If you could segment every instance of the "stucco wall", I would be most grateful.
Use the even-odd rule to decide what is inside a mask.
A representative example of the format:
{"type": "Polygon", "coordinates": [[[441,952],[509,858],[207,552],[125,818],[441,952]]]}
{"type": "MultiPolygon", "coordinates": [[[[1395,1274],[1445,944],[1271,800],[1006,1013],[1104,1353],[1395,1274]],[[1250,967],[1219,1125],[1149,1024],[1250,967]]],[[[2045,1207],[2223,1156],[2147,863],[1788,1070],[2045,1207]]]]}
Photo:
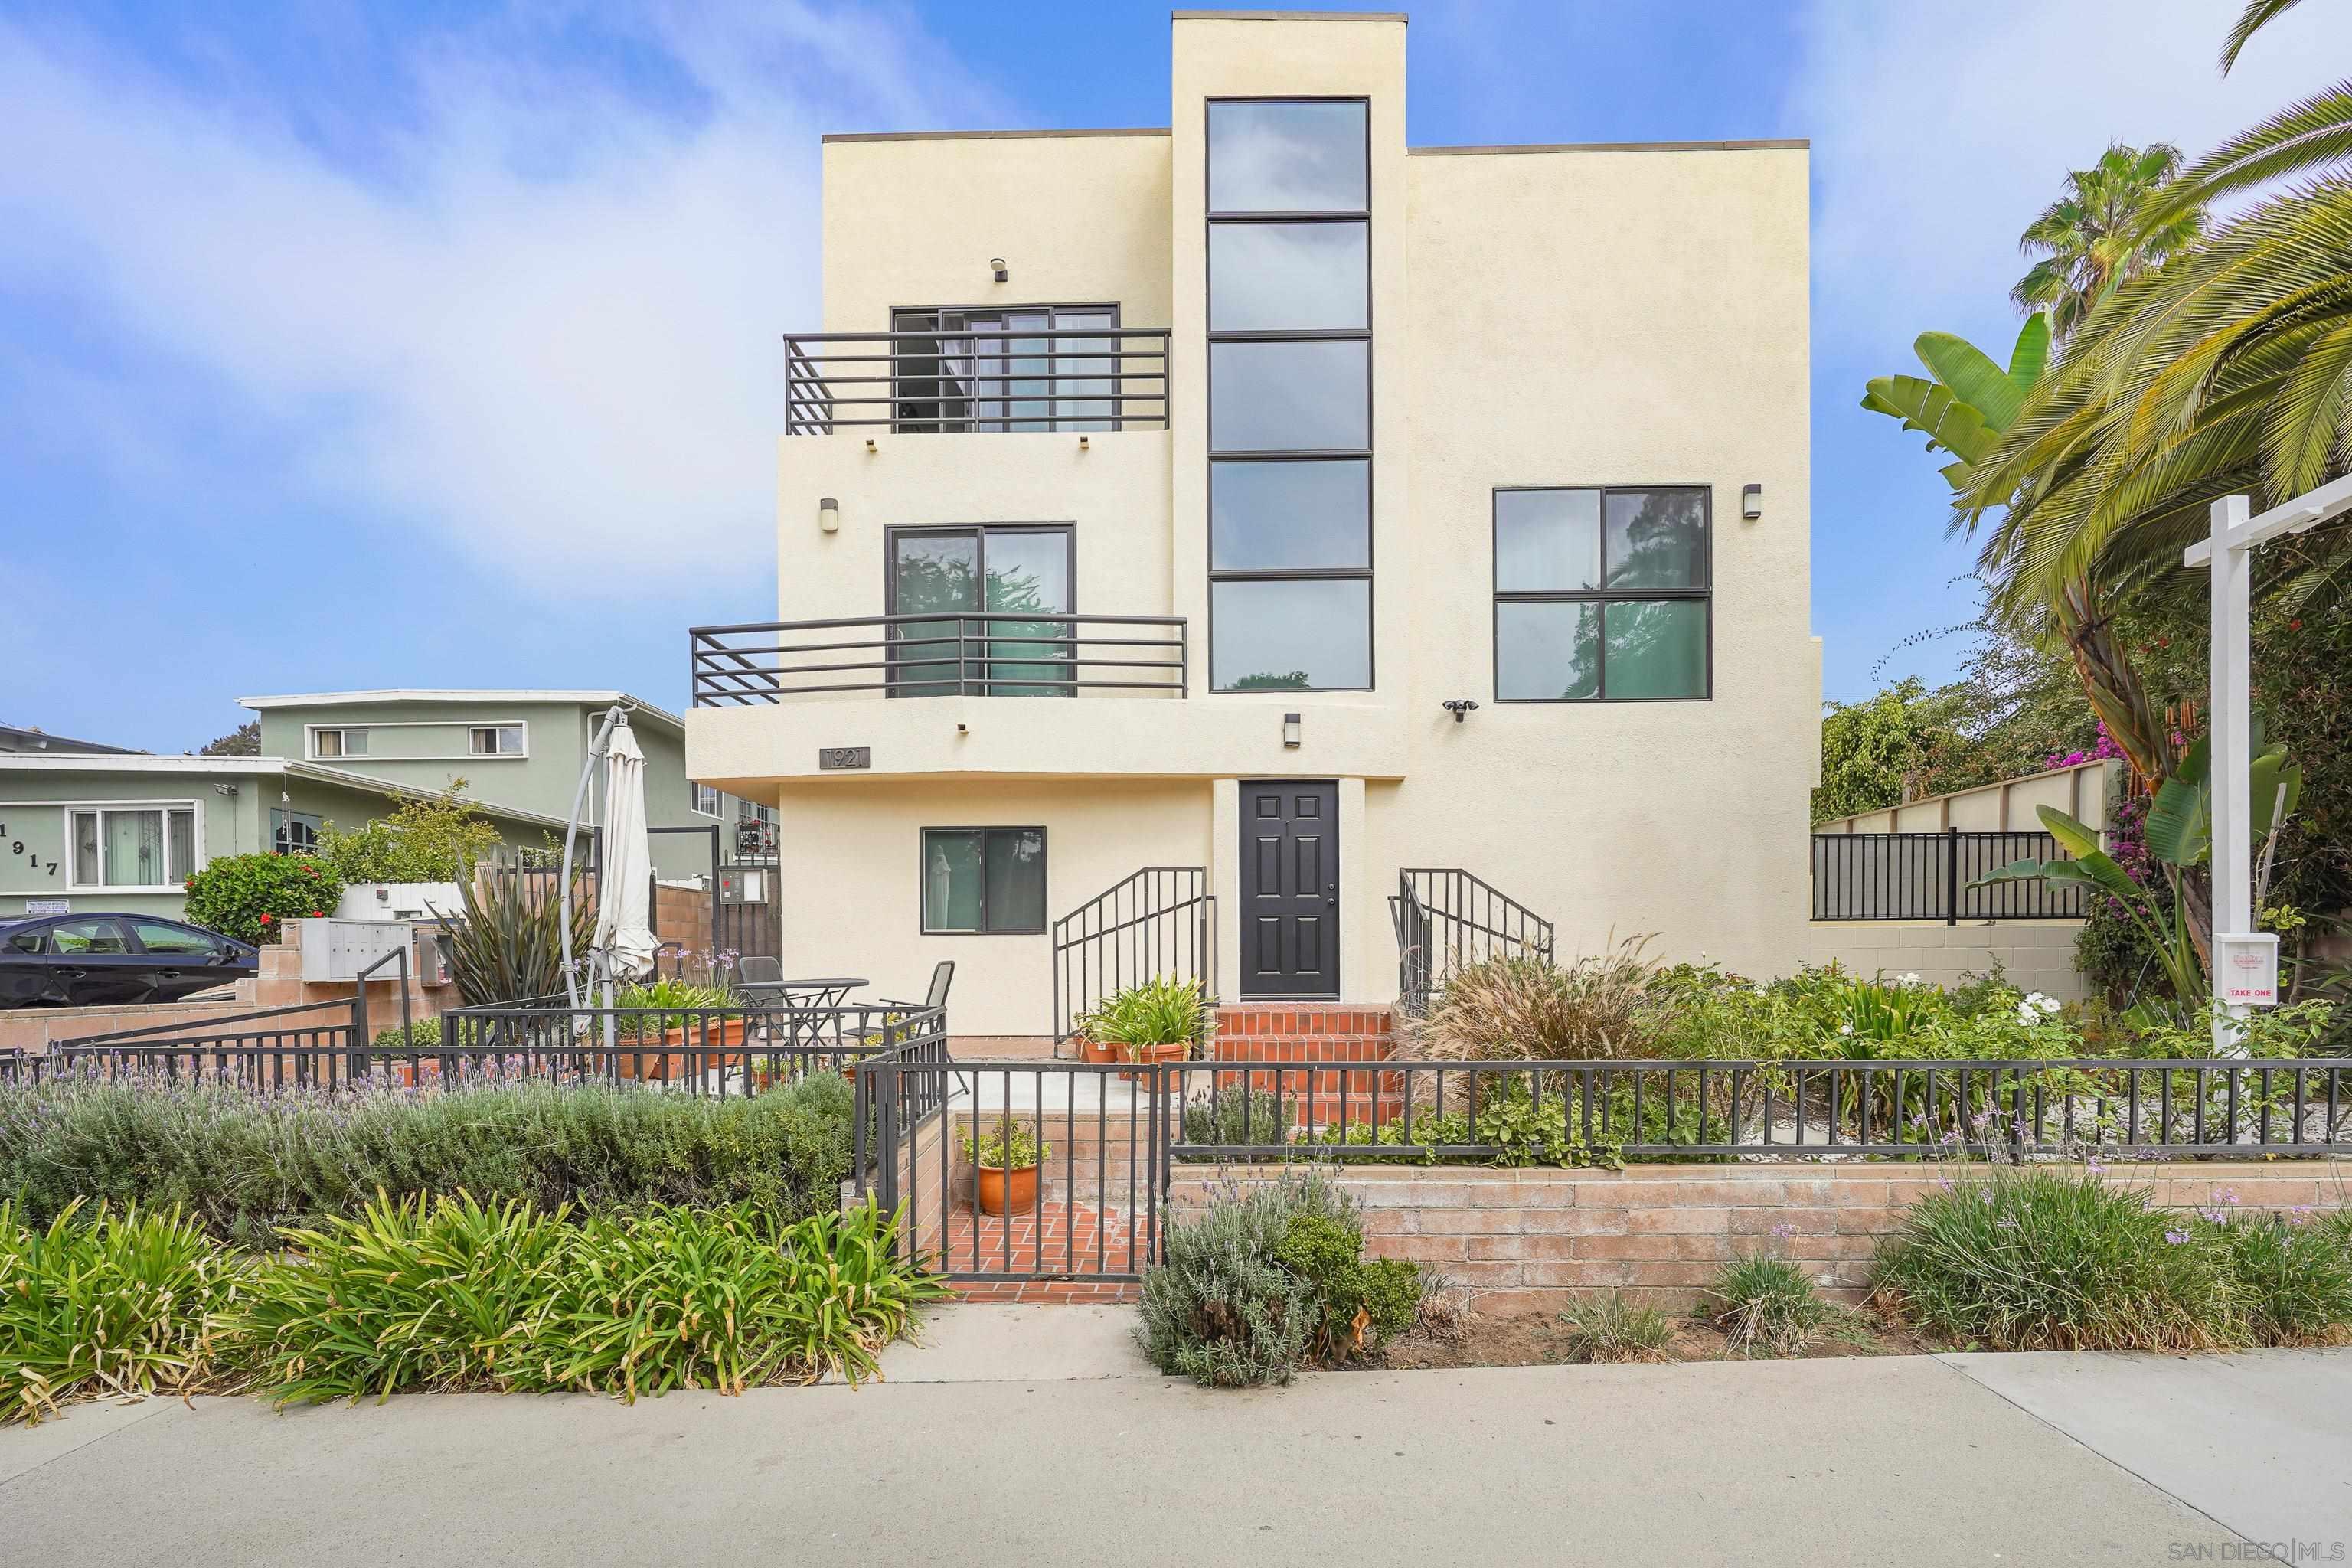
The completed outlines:
{"type": "Polygon", "coordinates": [[[2105,760],[2007,780],[1969,790],[1928,796],[1887,809],[1826,819],[1815,825],[1816,832],[1866,834],[1937,832],[1955,827],[1966,832],[2042,831],[2037,807],[2051,805],[2096,830],[2105,830],[2109,797],[2122,777],[2124,763],[2105,760]]]}
{"type": "Polygon", "coordinates": [[[954,1035],[1038,1035],[1051,1028],[1052,965],[1050,935],[925,935],[921,932],[919,836],[925,826],[1044,826],[1046,834],[1046,898],[1049,923],[1143,866],[1205,865],[1210,806],[1208,788],[1197,783],[945,780],[927,783],[877,782],[853,791],[799,785],[784,791],[782,882],[784,959],[787,974],[864,976],[857,996],[922,997],[939,959],[959,964],[947,1010],[954,1035]]]}

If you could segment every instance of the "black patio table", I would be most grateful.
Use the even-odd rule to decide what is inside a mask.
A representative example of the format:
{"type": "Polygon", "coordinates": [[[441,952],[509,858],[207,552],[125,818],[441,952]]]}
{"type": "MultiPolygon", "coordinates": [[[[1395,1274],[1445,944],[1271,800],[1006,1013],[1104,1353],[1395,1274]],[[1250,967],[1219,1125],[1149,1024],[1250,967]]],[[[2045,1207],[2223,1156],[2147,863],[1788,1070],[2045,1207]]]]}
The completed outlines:
{"type": "Polygon", "coordinates": [[[852,990],[869,984],[866,977],[825,977],[789,979],[771,982],[738,983],[735,989],[760,1005],[775,1006],[785,1015],[784,1022],[790,1044],[823,1044],[826,1021],[852,990]]]}

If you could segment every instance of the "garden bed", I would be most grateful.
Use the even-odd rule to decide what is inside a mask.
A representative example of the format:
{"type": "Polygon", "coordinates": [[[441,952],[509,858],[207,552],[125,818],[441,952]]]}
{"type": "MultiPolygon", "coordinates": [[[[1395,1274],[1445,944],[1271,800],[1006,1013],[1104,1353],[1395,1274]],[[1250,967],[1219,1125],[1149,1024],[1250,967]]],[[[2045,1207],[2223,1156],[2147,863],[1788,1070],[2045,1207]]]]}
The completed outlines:
{"type": "MultiPolygon", "coordinates": [[[[1416,1331],[1391,1345],[1380,1358],[1349,1364],[1342,1370],[1411,1370],[1582,1363],[1584,1360],[1555,1311],[1520,1310],[1467,1315],[1458,1331],[1445,1335],[1416,1331]]],[[[1927,1353],[1940,1349],[1908,1326],[1880,1313],[1867,1310],[1855,1314],[1847,1331],[1819,1334],[1806,1344],[1801,1359],[1927,1353]]],[[[1731,1357],[1726,1334],[1712,1325],[1692,1319],[1678,1322],[1674,1338],[1655,1360],[1664,1363],[1709,1362],[1731,1357]]]]}

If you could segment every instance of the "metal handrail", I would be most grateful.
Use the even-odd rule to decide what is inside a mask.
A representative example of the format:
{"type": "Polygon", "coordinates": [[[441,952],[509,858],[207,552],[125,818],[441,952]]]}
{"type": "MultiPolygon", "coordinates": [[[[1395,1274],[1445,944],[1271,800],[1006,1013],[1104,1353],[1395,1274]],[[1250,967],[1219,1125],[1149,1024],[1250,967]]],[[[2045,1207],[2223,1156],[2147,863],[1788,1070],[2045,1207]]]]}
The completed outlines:
{"type": "Polygon", "coordinates": [[[786,434],[831,434],[844,427],[885,427],[899,433],[1093,432],[1165,428],[1169,420],[1169,329],[1101,328],[1014,330],[975,329],[792,334],[786,336],[786,434]],[[884,374],[843,372],[844,366],[887,366],[884,374]]]}
{"type": "Polygon", "coordinates": [[[1555,929],[1552,922],[1468,871],[1458,868],[1404,868],[1399,871],[1399,892],[1389,899],[1399,951],[1399,998],[1405,1013],[1415,1017],[1425,1013],[1431,993],[1459,965],[1499,955],[1528,955],[1549,963],[1555,959],[1555,929]]]}
{"type": "Polygon", "coordinates": [[[937,612],[694,627],[689,630],[691,707],[776,702],[790,697],[864,691],[899,696],[1073,696],[1086,689],[1189,695],[1189,626],[1185,617],[1045,612],[937,612]],[[850,638],[834,634],[869,629],[874,635],[850,638]]]}
{"type": "Polygon", "coordinates": [[[1107,996],[1127,985],[1162,977],[1194,981],[1211,1005],[1217,997],[1216,898],[1209,889],[1207,869],[1201,867],[1145,867],[1054,921],[1052,973],[1055,1055],[1073,1034],[1076,1022],[1107,996]]]}

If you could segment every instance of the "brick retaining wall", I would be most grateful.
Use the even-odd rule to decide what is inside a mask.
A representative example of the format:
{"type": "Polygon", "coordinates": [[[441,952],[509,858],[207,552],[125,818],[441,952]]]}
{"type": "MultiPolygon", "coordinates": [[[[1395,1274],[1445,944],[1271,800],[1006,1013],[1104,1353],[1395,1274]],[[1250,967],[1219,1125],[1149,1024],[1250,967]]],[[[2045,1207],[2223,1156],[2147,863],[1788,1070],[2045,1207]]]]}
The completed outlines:
{"type": "MultiPolygon", "coordinates": [[[[1759,1163],[1733,1165],[1641,1165],[1623,1171],[1369,1166],[1343,1167],[1335,1178],[1362,1204],[1371,1252],[1423,1262],[1477,1293],[1481,1310],[1558,1309],[1572,1291],[1614,1287],[1678,1310],[1690,1306],[1720,1265],[1744,1251],[1781,1245],[1832,1293],[1850,1301],[1861,1297],[1876,1241],[1897,1227],[1903,1209],[1916,1198],[1969,1173],[1968,1167],[1759,1163]],[[1776,1226],[1794,1228],[1785,1242],[1775,1237],[1776,1226]]],[[[2333,1163],[2251,1163],[2152,1164],[2110,1169],[2108,1179],[2152,1188],[2159,1205],[2205,1207],[2221,1192],[2234,1192],[2241,1207],[2273,1210],[2352,1201],[2352,1178],[2333,1163]]],[[[1170,1201],[1174,1212],[1203,1205],[1227,1183],[1275,1180],[1276,1167],[1184,1166],[1176,1171],[1170,1201]]]]}

